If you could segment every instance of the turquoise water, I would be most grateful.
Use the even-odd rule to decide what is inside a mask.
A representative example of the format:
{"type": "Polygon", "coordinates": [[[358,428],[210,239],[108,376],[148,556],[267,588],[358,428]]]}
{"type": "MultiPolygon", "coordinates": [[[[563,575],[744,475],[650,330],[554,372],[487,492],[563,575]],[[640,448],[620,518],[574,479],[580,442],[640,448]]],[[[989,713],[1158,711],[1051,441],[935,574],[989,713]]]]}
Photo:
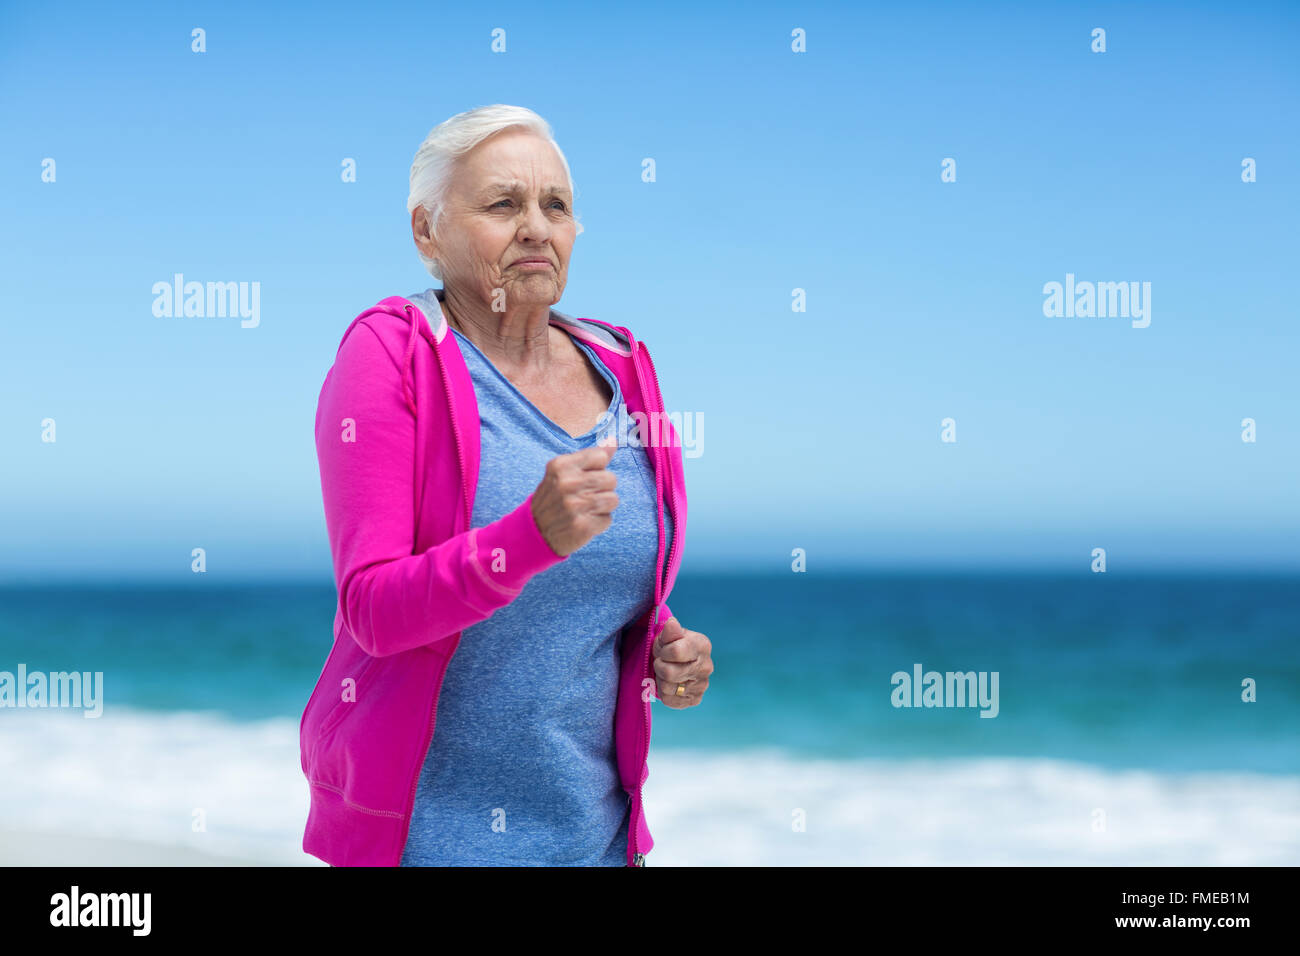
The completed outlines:
{"type": "MultiPolygon", "coordinates": [[[[671,601],[683,625],[710,635],[717,669],[704,705],[681,713],[656,706],[655,747],[721,751],[770,746],[801,757],[890,758],[1045,757],[1151,770],[1245,770],[1284,775],[1300,770],[1300,580],[1293,578],[966,576],[813,576],[793,573],[774,577],[683,576],[671,601]],[[999,715],[989,720],[970,708],[894,708],[889,677],[918,663],[927,670],[999,672],[999,715]],[[1256,680],[1258,702],[1241,702],[1241,681],[1256,680]]],[[[300,715],[330,646],[335,593],[329,584],[207,588],[111,587],[0,589],[0,669],[104,671],[106,708],[127,707],[148,712],[213,711],[235,722],[300,715]]]]}

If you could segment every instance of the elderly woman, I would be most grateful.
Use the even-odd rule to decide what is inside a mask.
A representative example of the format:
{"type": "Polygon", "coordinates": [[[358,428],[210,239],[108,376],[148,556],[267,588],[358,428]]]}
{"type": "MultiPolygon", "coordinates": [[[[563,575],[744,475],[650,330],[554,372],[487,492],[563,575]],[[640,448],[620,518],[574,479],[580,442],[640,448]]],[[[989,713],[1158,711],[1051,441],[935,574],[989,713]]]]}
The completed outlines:
{"type": "Polygon", "coordinates": [[[677,709],[699,704],[713,670],[709,639],[680,625],[666,603],[679,567],[687,506],[679,440],[667,418],[650,354],[625,328],[557,312],[577,232],[570,169],[545,120],[526,108],[496,105],[457,114],[433,129],[415,155],[408,204],[415,244],[441,289],[383,300],[350,323],[320,393],[315,438],[338,595],[334,644],[302,717],[300,746],[312,802],[302,846],[334,865],[641,865],[653,843],[641,807],[654,697],[677,709]]]}

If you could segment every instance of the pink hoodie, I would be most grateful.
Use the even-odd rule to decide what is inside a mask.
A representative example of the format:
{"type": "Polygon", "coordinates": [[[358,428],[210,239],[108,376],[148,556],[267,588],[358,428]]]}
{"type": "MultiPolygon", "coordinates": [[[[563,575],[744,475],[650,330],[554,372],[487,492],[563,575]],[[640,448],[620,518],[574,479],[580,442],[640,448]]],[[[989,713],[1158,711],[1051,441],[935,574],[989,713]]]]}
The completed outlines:
{"type": "MultiPolygon", "coordinates": [[[[480,425],[473,381],[440,309],[434,317],[403,297],[392,296],[360,314],[347,328],[319,395],[315,436],[338,599],[333,646],[301,718],[301,765],[310,785],[311,804],[302,849],[333,865],[398,865],[406,842],[419,771],[435,731],[438,691],[463,629],[486,618],[517,596],[532,576],[564,559],[551,549],[534,523],[528,498],[503,518],[475,530],[469,527],[479,468],[480,425]],[[490,570],[502,554],[506,569],[490,570]]],[[[629,414],[650,413],[640,432],[654,469],[658,499],[672,514],[676,531],[666,572],[655,581],[653,606],[625,630],[614,730],[620,780],[632,799],[627,861],[640,866],[653,844],[641,802],[651,731],[651,699],[658,694],[651,663],[651,644],[672,614],[666,602],[677,575],[686,518],[686,499],[680,439],[666,417],[654,367],[647,350],[624,328],[551,310],[550,320],[593,347],[620,382],[629,414]]],[[[665,527],[660,516],[658,569],[664,570],[665,527]]]]}

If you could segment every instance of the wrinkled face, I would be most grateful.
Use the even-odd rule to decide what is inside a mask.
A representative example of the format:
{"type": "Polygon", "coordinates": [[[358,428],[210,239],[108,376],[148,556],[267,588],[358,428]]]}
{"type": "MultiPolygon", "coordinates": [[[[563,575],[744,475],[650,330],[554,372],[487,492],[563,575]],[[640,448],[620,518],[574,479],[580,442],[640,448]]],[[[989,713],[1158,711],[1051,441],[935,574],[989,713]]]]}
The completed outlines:
{"type": "Polygon", "coordinates": [[[440,260],[445,287],[474,295],[490,307],[504,298],[506,308],[524,304],[551,305],[559,301],[567,279],[567,266],[577,230],[564,168],[558,153],[544,138],[523,129],[507,129],[488,138],[460,159],[453,172],[440,222],[438,242],[432,244],[432,255],[440,260]]]}

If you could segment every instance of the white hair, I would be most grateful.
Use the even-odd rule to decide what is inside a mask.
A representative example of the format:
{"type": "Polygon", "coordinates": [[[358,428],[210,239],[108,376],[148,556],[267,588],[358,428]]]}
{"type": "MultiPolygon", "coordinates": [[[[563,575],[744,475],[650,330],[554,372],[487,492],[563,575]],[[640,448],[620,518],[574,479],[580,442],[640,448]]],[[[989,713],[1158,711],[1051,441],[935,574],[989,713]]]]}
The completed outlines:
{"type": "MultiPolygon", "coordinates": [[[[428,214],[431,233],[435,239],[456,161],[490,136],[509,128],[522,128],[537,133],[554,147],[563,165],[570,193],[574,194],[573,180],[567,160],[555,140],[550,125],[540,115],[524,107],[497,104],[479,107],[454,115],[433,128],[418,148],[410,172],[410,188],[407,205],[408,217],[421,205],[428,214]]],[[[427,256],[417,248],[417,253],[428,271],[437,279],[442,280],[443,276],[438,260],[427,256]]],[[[583,231],[582,223],[577,223],[577,234],[583,231]]]]}

